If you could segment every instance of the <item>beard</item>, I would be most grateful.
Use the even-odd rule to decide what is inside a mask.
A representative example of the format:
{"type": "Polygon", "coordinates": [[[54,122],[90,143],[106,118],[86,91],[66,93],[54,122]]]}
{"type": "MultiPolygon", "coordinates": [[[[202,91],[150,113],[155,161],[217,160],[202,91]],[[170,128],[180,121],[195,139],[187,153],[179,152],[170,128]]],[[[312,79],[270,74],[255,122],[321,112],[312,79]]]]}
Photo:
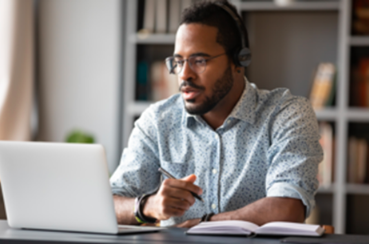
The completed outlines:
{"type": "MultiPolygon", "coordinates": [[[[205,101],[201,104],[197,106],[185,106],[186,111],[190,114],[195,115],[201,115],[205,114],[210,111],[228,94],[232,87],[234,82],[233,80],[231,66],[230,64],[222,77],[216,81],[212,89],[212,94],[209,98],[209,96],[205,97],[205,101]]],[[[194,100],[187,100],[188,103],[194,103],[194,100]]],[[[188,84],[190,82],[184,81],[188,84]]]]}

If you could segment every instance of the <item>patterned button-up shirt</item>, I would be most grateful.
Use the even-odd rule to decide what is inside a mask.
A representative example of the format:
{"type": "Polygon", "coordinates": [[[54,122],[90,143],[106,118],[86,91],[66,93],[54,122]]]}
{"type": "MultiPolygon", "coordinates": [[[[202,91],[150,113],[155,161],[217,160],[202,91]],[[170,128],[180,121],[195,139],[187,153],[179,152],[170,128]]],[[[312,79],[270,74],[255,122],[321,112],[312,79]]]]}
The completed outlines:
{"type": "Polygon", "coordinates": [[[209,212],[219,213],[239,209],[263,197],[285,197],[301,199],[306,208],[306,217],[315,205],[314,196],[319,185],[316,177],[319,163],[322,159],[323,155],[319,140],[319,134],[316,116],[307,99],[291,95],[289,90],[280,88],[271,91],[261,90],[246,80],[245,89],[240,99],[221,127],[214,130],[199,116],[190,115],[185,111],[182,96],[178,94],[150,106],[136,122],[128,143],[128,147],[124,149],[120,165],[110,179],[113,194],[135,197],[153,191],[160,183],[159,166],[164,168],[177,178],[182,178],[194,173],[197,177],[195,184],[203,189],[203,202],[196,200],[195,204],[181,217],[173,217],[160,223],[164,226],[177,224],[189,219],[198,218],[209,212]]]}

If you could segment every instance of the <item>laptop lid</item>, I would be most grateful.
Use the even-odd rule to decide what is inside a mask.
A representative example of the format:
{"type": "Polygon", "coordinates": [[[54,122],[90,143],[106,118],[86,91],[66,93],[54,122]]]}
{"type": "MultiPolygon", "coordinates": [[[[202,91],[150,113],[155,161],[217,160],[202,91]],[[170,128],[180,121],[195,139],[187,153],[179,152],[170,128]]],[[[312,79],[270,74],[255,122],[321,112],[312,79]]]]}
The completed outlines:
{"type": "MultiPolygon", "coordinates": [[[[20,142],[0,141],[0,179],[3,192],[6,212],[9,226],[16,228],[24,228],[69,231],[105,233],[113,234],[118,233],[118,227],[114,209],[113,199],[109,181],[109,176],[105,153],[103,146],[96,144],[79,144],[32,142],[20,142]]],[[[140,232],[144,231],[137,228],[126,228],[126,232],[140,232]]]]}

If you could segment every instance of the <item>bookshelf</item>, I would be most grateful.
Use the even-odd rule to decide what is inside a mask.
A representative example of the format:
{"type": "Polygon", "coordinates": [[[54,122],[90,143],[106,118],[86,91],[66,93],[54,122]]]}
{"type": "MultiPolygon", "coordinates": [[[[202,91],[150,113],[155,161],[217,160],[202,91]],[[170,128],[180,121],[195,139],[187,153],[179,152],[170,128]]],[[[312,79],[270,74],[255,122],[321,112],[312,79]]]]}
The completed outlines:
{"type": "MultiPolygon", "coordinates": [[[[331,123],[334,128],[334,135],[336,139],[334,154],[334,181],[331,185],[318,188],[317,203],[321,224],[334,225],[336,233],[368,234],[368,230],[356,227],[362,225],[367,226],[369,220],[361,218],[360,213],[357,208],[362,206],[359,201],[369,202],[369,185],[347,183],[347,170],[349,127],[356,123],[365,123],[369,132],[369,108],[350,106],[350,53],[353,48],[369,48],[369,37],[351,35],[352,7],[352,1],[346,0],[297,1],[293,4],[288,6],[277,6],[271,1],[252,1],[230,0],[242,14],[249,32],[251,49],[253,53],[253,61],[246,74],[251,82],[255,82],[260,88],[270,89],[281,86],[290,87],[293,94],[308,97],[311,85],[312,73],[320,62],[331,62],[336,64],[338,72],[336,87],[336,98],[333,106],[316,111],[318,120],[331,123]],[[297,57],[292,55],[289,51],[293,43],[299,43],[293,50],[297,57]],[[275,30],[280,28],[274,23],[280,23],[283,32],[276,35],[275,30]],[[275,40],[275,43],[268,43],[266,39],[275,40]],[[280,58],[272,61],[273,55],[280,58]],[[266,28],[259,27],[264,23],[266,28]],[[263,56],[266,52],[270,56],[263,56]],[[293,40],[292,44],[287,41],[293,40]],[[271,72],[262,72],[266,70],[271,72]]],[[[143,54],[143,50],[155,50],[149,52],[150,59],[155,59],[155,55],[160,56],[170,56],[174,46],[175,34],[138,34],[139,27],[142,23],[143,13],[142,1],[126,0],[125,31],[123,66],[123,107],[122,142],[125,147],[135,119],[150,105],[151,101],[136,101],[136,79],[137,65],[143,54]],[[165,53],[154,54],[156,49],[169,50],[165,53]]]]}

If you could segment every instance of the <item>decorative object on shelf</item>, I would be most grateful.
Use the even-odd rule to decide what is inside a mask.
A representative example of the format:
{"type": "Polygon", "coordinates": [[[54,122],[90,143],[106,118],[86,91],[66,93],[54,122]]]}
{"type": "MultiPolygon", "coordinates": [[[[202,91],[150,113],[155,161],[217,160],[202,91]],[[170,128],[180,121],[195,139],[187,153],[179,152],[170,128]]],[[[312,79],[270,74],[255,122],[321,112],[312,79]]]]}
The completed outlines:
{"type": "Polygon", "coordinates": [[[95,142],[94,137],[92,134],[85,132],[81,130],[73,130],[75,131],[70,132],[67,136],[65,141],[69,143],[93,143],[95,142]]]}
{"type": "Polygon", "coordinates": [[[314,110],[322,109],[323,108],[332,105],[335,92],[335,74],[336,70],[334,65],[331,63],[320,63],[318,66],[315,77],[314,78],[312,87],[310,95],[310,100],[314,110]]]}

